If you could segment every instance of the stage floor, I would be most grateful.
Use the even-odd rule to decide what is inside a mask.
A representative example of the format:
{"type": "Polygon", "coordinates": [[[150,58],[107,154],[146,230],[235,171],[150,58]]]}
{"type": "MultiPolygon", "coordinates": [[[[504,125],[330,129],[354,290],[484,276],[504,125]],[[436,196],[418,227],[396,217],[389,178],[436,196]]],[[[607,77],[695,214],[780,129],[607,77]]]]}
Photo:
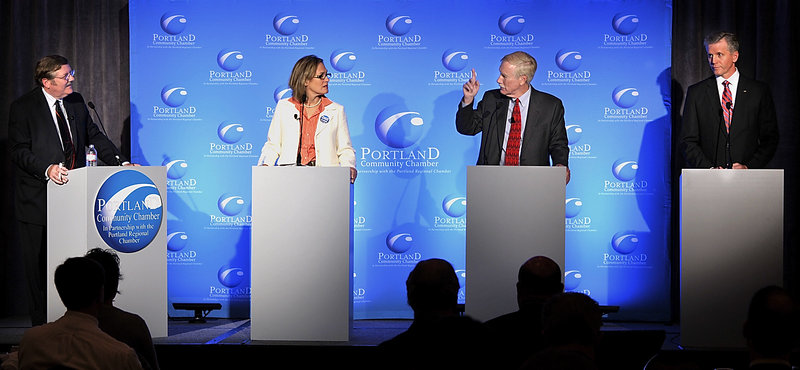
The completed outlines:
{"type": "MultiPolygon", "coordinates": [[[[168,337],[154,338],[154,345],[192,345],[215,344],[250,345],[289,345],[293,344],[304,345],[373,346],[393,337],[407,329],[412,321],[403,319],[389,320],[354,320],[350,340],[346,342],[297,342],[275,341],[250,341],[250,319],[235,319],[207,318],[207,323],[188,323],[189,318],[171,318],[168,322],[168,337]]],[[[679,324],[652,323],[604,322],[602,331],[629,331],[662,330],[666,332],[666,338],[662,346],[662,350],[674,350],[679,349],[679,324]]],[[[31,325],[28,316],[13,316],[0,319],[0,350],[18,344],[24,333],[31,325]]]]}
{"type": "MultiPolygon", "coordinates": [[[[408,328],[412,320],[354,320],[349,342],[310,342],[254,341],[250,339],[250,320],[208,318],[206,323],[189,323],[189,318],[173,318],[168,321],[168,337],[153,339],[161,369],[210,368],[251,368],[254,364],[268,362],[273,368],[327,368],[345,366],[349,369],[375,369],[391,363],[391,359],[375,347],[380,343],[395,336],[408,328]]],[[[747,366],[747,352],[743,350],[729,351],[708,351],[686,350],[680,348],[680,328],[677,324],[605,321],[602,329],[606,342],[602,353],[598,352],[598,360],[601,369],[640,369],[655,356],[676,363],[683,363],[699,369],[721,367],[738,368],[747,366]]],[[[0,318],[0,353],[5,353],[18,344],[26,330],[30,328],[30,320],[25,316],[0,318]]]]}

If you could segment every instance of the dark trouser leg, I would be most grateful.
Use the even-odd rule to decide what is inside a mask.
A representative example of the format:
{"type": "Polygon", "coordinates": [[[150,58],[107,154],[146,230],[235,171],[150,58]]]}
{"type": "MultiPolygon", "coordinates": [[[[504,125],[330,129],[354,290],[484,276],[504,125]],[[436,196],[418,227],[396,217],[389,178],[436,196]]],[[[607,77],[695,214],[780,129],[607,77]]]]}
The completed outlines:
{"type": "Polygon", "coordinates": [[[46,280],[46,226],[33,224],[17,221],[25,271],[29,294],[29,309],[31,316],[31,321],[34,326],[45,323],[46,319],[46,292],[45,288],[46,280]]]}

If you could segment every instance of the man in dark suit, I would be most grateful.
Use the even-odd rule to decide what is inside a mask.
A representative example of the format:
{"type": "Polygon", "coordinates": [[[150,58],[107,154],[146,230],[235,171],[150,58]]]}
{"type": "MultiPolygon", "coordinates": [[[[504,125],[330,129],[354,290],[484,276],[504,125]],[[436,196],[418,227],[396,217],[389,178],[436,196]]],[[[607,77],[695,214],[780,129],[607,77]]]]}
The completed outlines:
{"type": "Polygon", "coordinates": [[[15,209],[26,274],[31,295],[30,307],[33,325],[45,323],[46,223],[46,185],[49,180],[59,185],[67,183],[69,170],[85,166],[85,148],[92,143],[98,151],[98,156],[104,163],[121,164],[120,154],[112,142],[103,134],[92,120],[80,94],[73,93],[74,73],[66,58],[56,55],[43,58],[36,63],[34,78],[38,86],[12,103],[9,116],[9,138],[11,159],[15,166],[15,209]]]}
{"type": "Polygon", "coordinates": [[[719,32],[707,36],[704,41],[709,64],[715,75],[688,88],[683,115],[681,141],[682,151],[688,167],[697,168],[732,168],[736,169],[757,168],[764,168],[774,155],[777,147],[779,138],[775,108],[769,88],[766,84],[741,75],[735,65],[738,59],[739,42],[734,34],[719,32]]]}
{"type": "MultiPolygon", "coordinates": [[[[537,67],[536,59],[524,52],[518,51],[503,57],[499,68],[500,76],[497,81],[501,88],[487,91],[478,105],[477,109],[473,109],[473,103],[480,86],[474,68],[472,72],[472,78],[463,85],[463,95],[456,117],[456,127],[459,133],[466,135],[482,134],[480,149],[476,165],[507,165],[549,166],[551,158],[553,165],[567,167],[569,154],[564,118],[564,109],[561,100],[549,94],[534,90],[530,84],[537,67]]],[[[567,182],[569,182],[569,172],[567,168],[567,182]]]]}

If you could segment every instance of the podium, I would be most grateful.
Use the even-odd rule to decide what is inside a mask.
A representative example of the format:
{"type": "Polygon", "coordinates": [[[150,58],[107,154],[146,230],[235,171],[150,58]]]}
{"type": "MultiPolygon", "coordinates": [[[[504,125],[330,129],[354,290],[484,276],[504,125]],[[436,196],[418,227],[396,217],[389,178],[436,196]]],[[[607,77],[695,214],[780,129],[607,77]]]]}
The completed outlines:
{"type": "Polygon", "coordinates": [[[284,166],[274,167],[258,166],[252,168],[252,197],[251,298],[251,339],[274,341],[348,341],[352,324],[352,278],[353,274],[352,245],[352,190],[349,167],[306,167],[284,166]]]}
{"type": "Polygon", "coordinates": [[[54,270],[68,258],[82,256],[92,248],[115,249],[120,261],[120,271],[123,277],[114,304],[118,308],[137,314],[145,320],[153,337],[167,337],[166,199],[166,171],[164,167],[103,166],[79,168],[69,172],[69,182],[63,185],[57,185],[51,181],[47,186],[47,321],[57,320],[66,310],[61,301],[54,283],[54,270]]]}
{"type": "Polygon", "coordinates": [[[744,348],[746,344],[742,332],[750,300],[756,291],[767,285],[783,285],[783,230],[784,170],[760,170],[684,169],[681,176],[681,218],[680,317],[681,343],[682,347],[714,349],[744,348]]]}
{"type": "Polygon", "coordinates": [[[524,166],[515,167],[495,166],[469,166],[467,171],[466,256],[466,294],[465,313],[478,320],[483,321],[517,310],[516,283],[520,266],[531,257],[541,255],[552,258],[564,272],[565,260],[565,168],[524,166]]]}

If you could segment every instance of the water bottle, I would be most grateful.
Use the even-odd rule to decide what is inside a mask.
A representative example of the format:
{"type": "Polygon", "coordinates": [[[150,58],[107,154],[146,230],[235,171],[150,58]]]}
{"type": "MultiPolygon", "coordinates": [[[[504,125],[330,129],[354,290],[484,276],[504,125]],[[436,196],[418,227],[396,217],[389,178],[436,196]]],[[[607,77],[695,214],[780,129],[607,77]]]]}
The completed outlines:
{"type": "Polygon", "coordinates": [[[95,145],[90,145],[86,154],[86,167],[93,167],[97,166],[97,152],[94,146],[95,145]]]}

